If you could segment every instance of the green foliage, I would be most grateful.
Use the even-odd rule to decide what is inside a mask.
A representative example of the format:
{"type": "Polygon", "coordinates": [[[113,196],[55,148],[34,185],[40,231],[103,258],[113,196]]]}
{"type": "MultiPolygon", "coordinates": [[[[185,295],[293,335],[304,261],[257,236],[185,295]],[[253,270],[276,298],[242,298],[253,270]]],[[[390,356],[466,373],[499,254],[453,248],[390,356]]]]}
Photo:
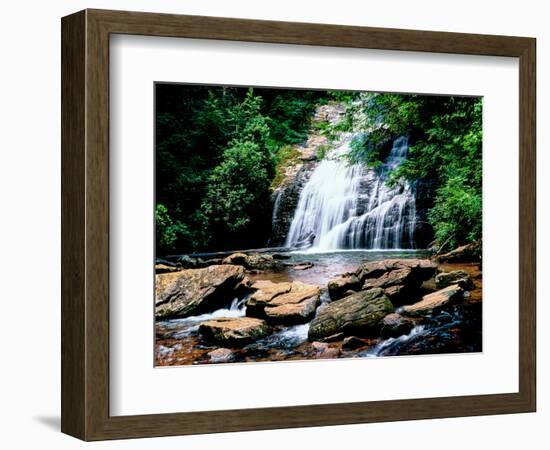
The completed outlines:
{"type": "Polygon", "coordinates": [[[438,189],[434,207],[430,210],[429,217],[430,222],[435,225],[435,235],[436,239],[440,245],[448,242],[450,248],[456,247],[462,243],[475,241],[481,237],[482,198],[479,190],[469,185],[468,181],[458,176],[446,180],[444,184],[438,189]]]}
{"type": "Polygon", "coordinates": [[[267,144],[269,137],[269,129],[266,118],[260,114],[261,98],[255,96],[250,89],[245,99],[235,110],[236,137],[224,151],[221,163],[214,168],[208,180],[206,196],[202,204],[202,210],[212,231],[210,239],[213,245],[223,245],[226,240],[238,244],[245,243],[251,228],[260,212],[268,203],[270,181],[273,175],[272,159],[267,144]]]}
{"type": "Polygon", "coordinates": [[[287,155],[289,146],[303,142],[306,138],[315,104],[326,96],[326,92],[252,88],[190,86],[186,85],[156,84],[156,187],[157,205],[167,209],[172,225],[163,225],[167,220],[161,207],[157,228],[157,251],[161,254],[168,252],[187,252],[202,250],[260,246],[266,242],[270,231],[269,186],[277,176],[282,177],[280,171],[282,160],[292,158],[287,155]]]}
{"type": "Polygon", "coordinates": [[[350,103],[354,100],[355,100],[358,94],[357,92],[351,91],[328,91],[327,93],[327,97],[332,100],[340,103],[344,103],[346,104],[350,103]]]}
{"type": "Polygon", "coordinates": [[[324,145],[319,145],[316,150],[316,156],[318,160],[322,160],[326,157],[327,153],[334,147],[331,145],[326,144],[324,145]]]}
{"type": "Polygon", "coordinates": [[[185,225],[178,221],[174,222],[170,216],[167,208],[162,204],[157,204],[155,210],[155,220],[157,237],[158,249],[162,254],[165,254],[173,251],[176,243],[178,239],[184,238],[188,237],[188,231],[185,225]]]}
{"type": "Polygon", "coordinates": [[[285,176],[285,169],[290,166],[297,164],[300,160],[300,153],[295,146],[289,145],[284,145],[277,151],[274,157],[275,170],[275,174],[271,183],[271,188],[274,189],[280,186],[285,176]]]}

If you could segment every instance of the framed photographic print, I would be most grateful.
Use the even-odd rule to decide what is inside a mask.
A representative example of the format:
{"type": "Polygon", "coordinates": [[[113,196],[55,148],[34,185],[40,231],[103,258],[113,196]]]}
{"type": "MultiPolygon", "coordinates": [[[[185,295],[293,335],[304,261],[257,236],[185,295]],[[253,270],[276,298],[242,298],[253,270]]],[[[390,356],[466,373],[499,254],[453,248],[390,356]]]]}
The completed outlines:
{"type": "Polygon", "coordinates": [[[92,440],[297,427],[535,411],[536,400],[535,275],[535,39],[527,38],[96,10],[85,10],[62,19],[62,431],[85,440],[92,440]]]}

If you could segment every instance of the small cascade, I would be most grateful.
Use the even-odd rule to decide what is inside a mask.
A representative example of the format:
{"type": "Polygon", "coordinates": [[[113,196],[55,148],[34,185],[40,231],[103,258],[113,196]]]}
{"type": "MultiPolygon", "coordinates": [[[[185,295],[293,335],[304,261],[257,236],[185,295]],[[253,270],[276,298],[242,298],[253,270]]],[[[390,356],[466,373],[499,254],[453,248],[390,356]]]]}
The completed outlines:
{"type": "Polygon", "coordinates": [[[399,137],[394,141],[392,149],[382,165],[378,169],[367,168],[360,164],[349,164],[344,156],[349,152],[352,134],[344,134],[341,139],[339,147],[334,150],[319,164],[302,190],[286,241],[286,246],[298,248],[310,247],[318,251],[327,251],[341,249],[415,249],[415,230],[417,222],[414,186],[405,181],[397,182],[391,187],[386,183],[389,173],[406,160],[408,149],[408,141],[406,137],[399,137]]]}

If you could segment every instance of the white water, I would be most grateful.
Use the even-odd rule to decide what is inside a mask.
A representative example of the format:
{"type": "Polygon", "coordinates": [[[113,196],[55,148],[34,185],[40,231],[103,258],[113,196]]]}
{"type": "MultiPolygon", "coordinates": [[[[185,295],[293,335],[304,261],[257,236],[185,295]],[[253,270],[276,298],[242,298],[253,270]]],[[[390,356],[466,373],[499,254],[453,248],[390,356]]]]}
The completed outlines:
{"type": "Polygon", "coordinates": [[[340,146],[334,150],[316,167],[309,180],[302,190],[285,245],[289,247],[310,247],[314,251],[329,251],[337,249],[415,249],[414,235],[416,224],[416,211],[414,191],[410,184],[403,181],[390,188],[386,182],[388,174],[406,159],[408,148],[407,138],[402,137],[396,139],[390,152],[383,165],[376,170],[367,168],[360,164],[349,164],[345,157],[350,148],[351,135],[344,135],[340,146]]]}
{"type": "Polygon", "coordinates": [[[162,322],[163,327],[167,329],[179,330],[171,336],[177,339],[181,339],[198,330],[200,323],[219,318],[230,318],[245,317],[246,303],[248,297],[241,299],[235,298],[229,307],[220,309],[213,312],[179,319],[171,319],[162,322]]]}

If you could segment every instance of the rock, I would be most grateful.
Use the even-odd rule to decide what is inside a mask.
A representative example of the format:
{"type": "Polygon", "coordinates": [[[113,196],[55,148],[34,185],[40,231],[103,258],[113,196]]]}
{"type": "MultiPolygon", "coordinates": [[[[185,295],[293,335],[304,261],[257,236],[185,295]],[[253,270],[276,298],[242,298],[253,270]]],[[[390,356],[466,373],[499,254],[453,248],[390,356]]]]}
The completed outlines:
{"type": "Polygon", "coordinates": [[[403,269],[411,269],[411,272],[408,276],[412,279],[413,277],[423,281],[428,279],[435,274],[437,267],[436,263],[427,259],[389,259],[380,261],[363,263],[356,272],[356,274],[363,283],[367,279],[377,278],[383,275],[387,272],[403,269]]]}
{"type": "Polygon", "coordinates": [[[222,260],[222,264],[239,265],[244,267],[248,270],[256,271],[271,270],[279,270],[283,267],[281,263],[270,255],[255,253],[250,254],[238,253],[234,253],[222,260]]]}
{"type": "Polygon", "coordinates": [[[155,265],[159,265],[160,264],[173,267],[177,267],[178,265],[175,263],[166,259],[157,257],[156,259],[155,257],[155,265]]]}
{"type": "Polygon", "coordinates": [[[343,333],[346,335],[371,336],[377,334],[380,328],[380,322],[385,316],[393,311],[393,305],[381,288],[375,288],[367,291],[362,291],[331,303],[320,309],[310,325],[308,336],[309,340],[318,340],[332,335],[338,333],[343,333]]]}
{"type": "Polygon", "coordinates": [[[243,285],[245,281],[244,269],[240,266],[224,265],[215,265],[199,269],[187,269],[179,272],[156,275],[156,303],[155,312],[156,318],[161,319],[172,317],[185,317],[210,312],[228,305],[235,297],[242,295],[243,285]]]}
{"type": "Polygon", "coordinates": [[[191,257],[187,255],[181,255],[177,260],[178,264],[183,268],[187,269],[188,268],[197,268],[197,259],[191,257]]]}
{"type": "Polygon", "coordinates": [[[355,272],[345,274],[329,281],[328,286],[329,295],[333,301],[345,296],[346,292],[364,290],[375,288],[383,288],[393,304],[400,305],[413,302],[417,297],[417,292],[424,281],[432,277],[438,268],[436,263],[426,259],[390,259],[379,261],[362,263],[355,272]]]}
{"type": "Polygon", "coordinates": [[[270,323],[283,324],[288,325],[293,324],[304,323],[310,320],[314,314],[316,309],[320,302],[320,290],[318,286],[308,284],[297,281],[290,283],[275,283],[268,281],[260,281],[253,284],[252,288],[259,289],[248,299],[246,312],[247,316],[266,319],[270,323]]]}
{"type": "Polygon", "coordinates": [[[273,197],[274,211],[272,223],[272,230],[269,244],[275,246],[280,246],[284,245],[297,207],[301,192],[311,176],[317,162],[299,161],[299,163],[287,168],[284,172],[284,179],[274,192],[273,197]]]}
{"type": "Polygon", "coordinates": [[[317,156],[315,153],[311,152],[308,153],[304,152],[300,157],[301,160],[307,162],[317,161],[317,156]]]}
{"type": "Polygon", "coordinates": [[[436,275],[435,280],[436,287],[440,289],[444,288],[452,284],[457,284],[464,289],[471,289],[473,286],[473,282],[470,276],[467,271],[461,270],[454,270],[456,271],[446,272],[440,273],[436,275]]]}
{"type": "Polygon", "coordinates": [[[355,350],[364,347],[370,346],[370,342],[368,340],[357,338],[359,337],[353,336],[347,336],[343,341],[342,346],[342,350],[355,350]]]}
{"type": "Polygon", "coordinates": [[[356,273],[363,281],[368,278],[376,278],[391,270],[406,269],[404,268],[412,269],[417,273],[420,278],[428,279],[437,271],[437,264],[429,259],[386,259],[381,261],[376,261],[364,263],[360,266],[356,273]]]}
{"type": "Polygon", "coordinates": [[[313,342],[312,347],[316,350],[317,354],[316,357],[320,359],[328,359],[337,358],[340,354],[339,349],[335,347],[331,347],[328,343],[322,342],[313,342]]]}
{"type": "Polygon", "coordinates": [[[258,280],[250,287],[257,291],[252,295],[247,304],[249,306],[260,304],[264,305],[268,303],[272,300],[278,295],[288,293],[291,289],[292,285],[293,284],[289,282],[277,283],[267,280],[258,280]]]}
{"type": "Polygon", "coordinates": [[[242,346],[254,341],[262,338],[268,335],[269,329],[265,321],[258,319],[247,317],[240,317],[238,318],[221,318],[207,321],[200,324],[199,329],[199,333],[203,336],[205,340],[221,345],[242,346]]]}
{"type": "Polygon", "coordinates": [[[211,362],[216,363],[223,363],[230,362],[234,360],[234,355],[233,351],[227,348],[219,348],[208,353],[211,362]]]}
{"type": "Polygon", "coordinates": [[[415,322],[409,318],[404,317],[397,313],[391,313],[384,317],[381,324],[381,336],[385,338],[394,337],[398,337],[409,333],[415,326],[415,322]]]}
{"type": "Polygon", "coordinates": [[[424,296],[421,301],[412,305],[403,306],[403,312],[410,314],[424,314],[432,312],[433,310],[440,309],[450,304],[457,299],[462,297],[463,292],[463,288],[456,284],[454,284],[443,289],[424,296]]]}
{"type": "Polygon", "coordinates": [[[406,290],[405,286],[401,285],[397,285],[395,286],[390,286],[384,289],[385,294],[387,295],[394,304],[401,304],[407,290],[406,290]]]}
{"type": "Polygon", "coordinates": [[[476,241],[476,242],[461,246],[447,253],[438,256],[437,259],[440,262],[479,262],[481,255],[481,241],[476,241]]]}
{"type": "Polygon", "coordinates": [[[308,322],[313,316],[320,302],[319,297],[317,296],[313,296],[295,304],[286,304],[278,306],[265,308],[265,314],[269,323],[287,324],[285,325],[304,323],[308,322]]]}
{"type": "Polygon", "coordinates": [[[345,334],[340,332],[341,333],[338,333],[325,337],[319,339],[320,342],[326,342],[326,343],[343,341],[344,337],[345,339],[345,334]]]}
{"type": "Polygon", "coordinates": [[[399,269],[393,270],[383,273],[380,277],[373,279],[367,279],[364,284],[362,289],[368,289],[376,287],[379,287],[384,289],[390,287],[399,286],[403,287],[405,285],[412,283],[416,284],[416,280],[413,274],[413,269],[406,267],[399,269]]]}
{"type": "Polygon", "coordinates": [[[306,270],[311,268],[315,265],[311,262],[304,262],[306,263],[302,263],[294,265],[291,267],[295,270],[306,270]]]}
{"type": "Polygon", "coordinates": [[[170,266],[163,264],[156,264],[155,267],[155,273],[158,274],[168,273],[177,272],[181,270],[181,269],[175,266],[170,265],[170,266]]]}
{"type": "Polygon", "coordinates": [[[343,297],[345,293],[351,290],[354,291],[358,291],[361,287],[362,284],[360,280],[356,275],[352,273],[348,273],[336,278],[329,280],[328,285],[328,289],[329,295],[332,300],[336,300],[343,297]]]}

